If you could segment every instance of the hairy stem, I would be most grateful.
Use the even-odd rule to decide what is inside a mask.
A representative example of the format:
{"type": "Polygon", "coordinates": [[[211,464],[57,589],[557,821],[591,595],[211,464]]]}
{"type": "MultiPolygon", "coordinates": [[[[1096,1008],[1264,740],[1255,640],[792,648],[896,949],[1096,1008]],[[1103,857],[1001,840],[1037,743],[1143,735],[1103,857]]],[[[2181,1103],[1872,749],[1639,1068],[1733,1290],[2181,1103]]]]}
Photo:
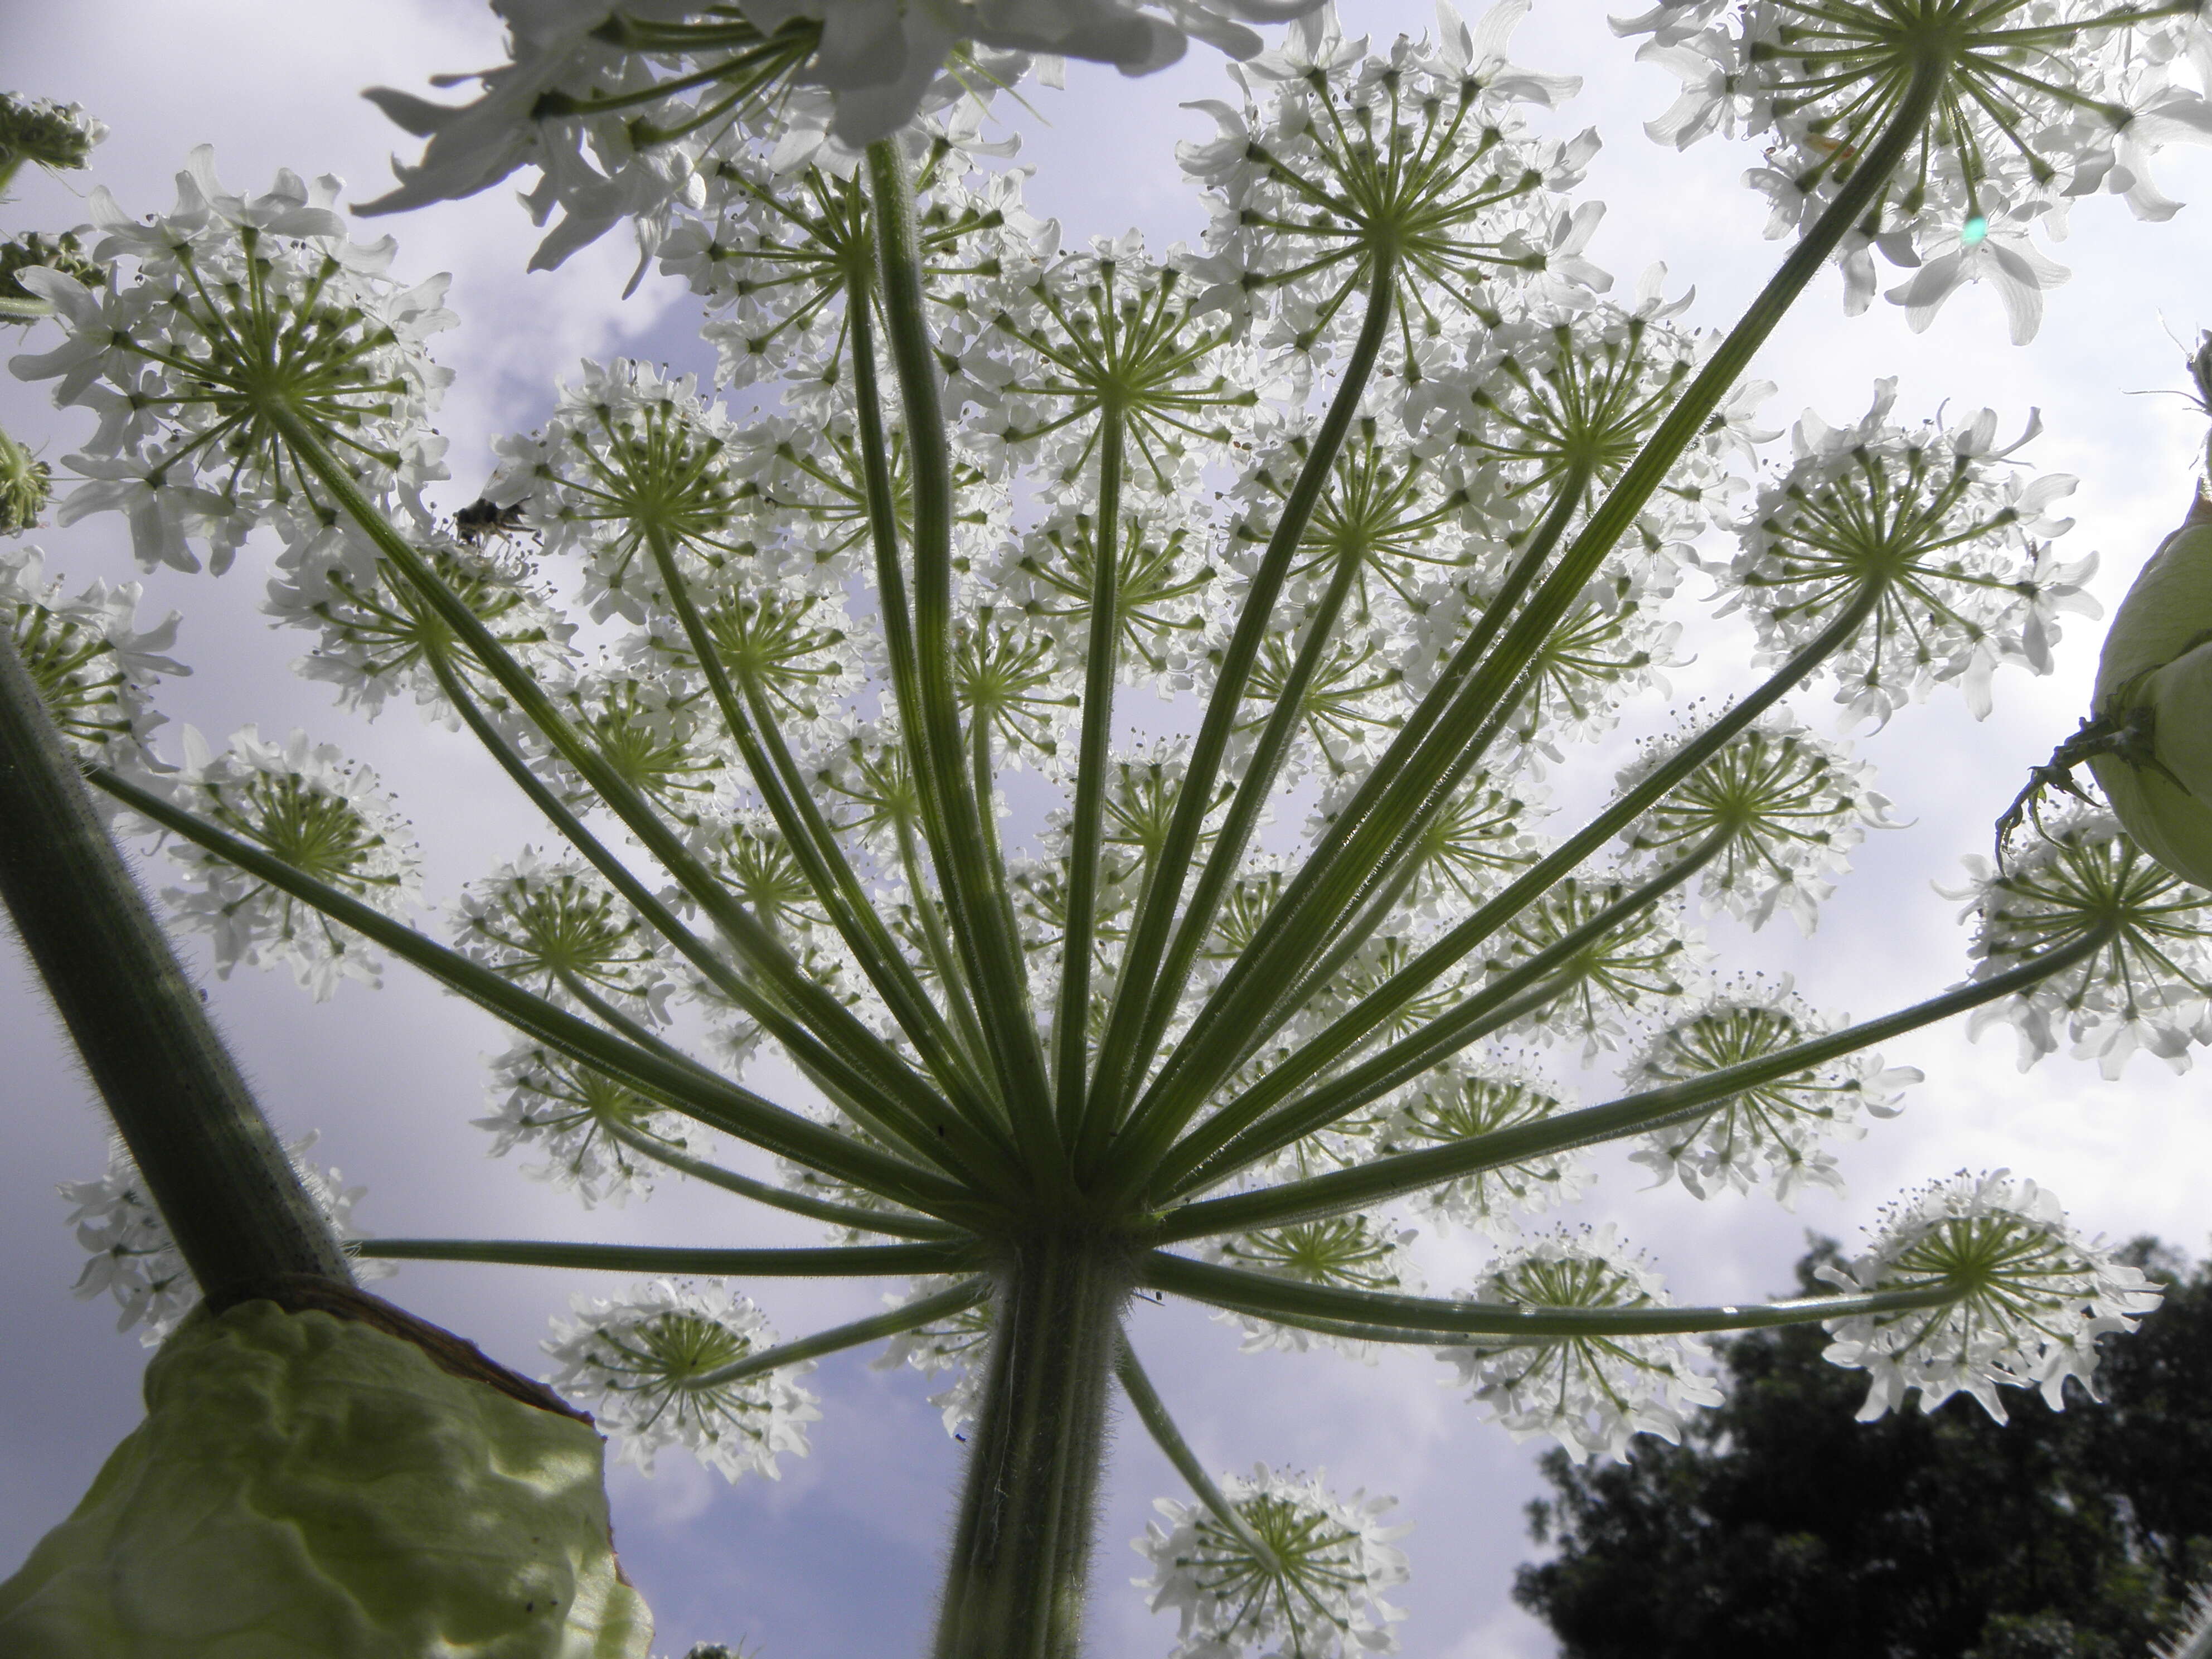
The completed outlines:
{"type": "Polygon", "coordinates": [[[308,1196],[88,799],[76,761],[52,723],[9,628],[0,626],[0,894],[193,1278],[213,1306],[243,1297],[254,1282],[291,1274],[313,1275],[349,1286],[353,1280],[340,1245],[308,1196]]]}
{"type": "Polygon", "coordinates": [[[1112,1240],[1054,1231],[1022,1241],[1000,1277],[990,1360],[954,1538],[933,1652],[940,1659],[1072,1659],[1079,1645],[1105,1447],[1107,1405],[1132,1267],[1112,1240]]]}

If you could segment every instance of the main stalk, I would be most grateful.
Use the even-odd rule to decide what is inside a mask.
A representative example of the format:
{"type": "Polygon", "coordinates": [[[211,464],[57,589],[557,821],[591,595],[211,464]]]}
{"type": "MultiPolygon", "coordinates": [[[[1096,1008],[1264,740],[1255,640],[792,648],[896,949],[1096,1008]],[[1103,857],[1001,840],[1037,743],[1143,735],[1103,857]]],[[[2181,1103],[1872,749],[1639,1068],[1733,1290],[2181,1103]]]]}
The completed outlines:
{"type": "Polygon", "coordinates": [[[1116,1240],[1073,1229],[1039,1232],[1012,1245],[993,1304],[993,1345],[939,1614],[934,1659],[1071,1659],[1079,1650],[1105,1449],[1107,1407],[1122,1312],[1133,1283],[1133,1263],[1116,1240]]]}

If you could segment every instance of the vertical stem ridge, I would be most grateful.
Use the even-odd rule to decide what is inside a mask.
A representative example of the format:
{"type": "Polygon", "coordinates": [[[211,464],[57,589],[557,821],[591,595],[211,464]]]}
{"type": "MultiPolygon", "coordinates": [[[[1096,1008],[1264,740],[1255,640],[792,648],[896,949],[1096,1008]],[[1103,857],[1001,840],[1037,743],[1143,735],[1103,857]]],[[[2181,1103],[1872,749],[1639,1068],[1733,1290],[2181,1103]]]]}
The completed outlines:
{"type": "Polygon", "coordinates": [[[995,1326],[988,1374],[963,1497],[933,1653],[935,1659],[1074,1659],[1079,1644],[1105,1444],[1110,1380],[1121,1341],[1121,1316],[1134,1268],[1111,1239],[1064,1232],[1021,1242],[993,1306],[995,1326]]]}
{"type": "Polygon", "coordinates": [[[1103,834],[1103,811],[1120,630],[1120,505],[1124,464],[1124,419],[1118,407],[1104,409],[1100,423],[1099,492],[1094,519],[1093,574],[1079,757],[1073,816],[1061,979],[1054,1029],[1057,1107],[1064,1139],[1076,1136],[1085,1103],[1091,969],[1103,834]]]}
{"type": "Polygon", "coordinates": [[[1012,909],[986,851],[988,799],[962,771],[963,745],[952,677],[952,495],[951,448],[926,318],[911,179],[898,143],[886,139],[869,146],[867,156],[886,327],[903,407],[913,482],[914,621],[918,705],[901,711],[922,731],[920,758],[945,817],[939,876],[966,924],[957,933],[981,1005],[1013,1131],[1035,1175],[1049,1179],[1065,1170],[1042,1048],[1032,1015],[1019,940],[1008,924],[1012,909]]]}

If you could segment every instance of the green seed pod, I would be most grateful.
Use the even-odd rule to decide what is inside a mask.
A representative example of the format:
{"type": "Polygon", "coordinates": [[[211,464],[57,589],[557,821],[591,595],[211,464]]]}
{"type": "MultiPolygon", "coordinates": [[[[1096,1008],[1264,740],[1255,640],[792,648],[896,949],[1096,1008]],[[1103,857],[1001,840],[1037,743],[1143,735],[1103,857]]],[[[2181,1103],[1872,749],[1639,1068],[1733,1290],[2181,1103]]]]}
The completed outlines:
{"type": "Polygon", "coordinates": [[[2092,714],[2118,733],[2115,746],[2088,762],[2121,823],[2144,850],[2174,873],[2202,886],[2212,886],[2212,508],[2201,500],[2182,528],[2166,539],[2139,575],[2115,616],[2101,653],[2092,714]]]}
{"type": "Polygon", "coordinates": [[[169,1340],[145,1373],[146,1420],[112,1452],[76,1510],[39,1543],[21,1571],[0,1587],[0,1652],[51,1659],[272,1659],[301,1654],[364,1659],[645,1659],[653,1631],[649,1611],[621,1574],[611,1547],[600,1438],[586,1421],[541,1408],[439,1368],[420,1346],[364,1323],[252,1300],[215,1316],[196,1312],[169,1340]]]}

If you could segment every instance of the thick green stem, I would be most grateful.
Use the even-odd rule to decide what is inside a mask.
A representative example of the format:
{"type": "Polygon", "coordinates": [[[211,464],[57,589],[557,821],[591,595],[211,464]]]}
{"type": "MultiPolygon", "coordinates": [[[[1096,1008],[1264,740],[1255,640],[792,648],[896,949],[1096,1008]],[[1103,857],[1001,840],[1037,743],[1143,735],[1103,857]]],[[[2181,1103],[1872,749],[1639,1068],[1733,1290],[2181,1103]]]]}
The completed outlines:
{"type": "Polygon", "coordinates": [[[870,1210],[814,1198],[749,1177],[691,1155],[651,1135],[617,1123],[607,1126],[610,1135],[628,1148],[694,1179],[777,1209],[859,1231],[927,1241],[949,1239],[961,1236],[961,1230],[927,1217],[870,1210]]]}
{"type": "Polygon", "coordinates": [[[744,706],[678,563],[677,544],[664,530],[649,527],[646,541],[665,592],[725,722],[725,727],[813,891],[859,964],[955,1104],[984,1133],[996,1127],[981,1099],[981,1085],[859,881],[750,678],[744,706]]]}
{"type": "Polygon", "coordinates": [[[505,1022],[556,1051],[627,1083],[710,1126],[805,1165],[932,1213],[963,1212],[975,1203],[971,1194],[930,1171],[906,1164],[775,1104],[687,1060],[679,1063],[633,1045],[514,984],[487,967],[434,942],[337,889],[307,876],[251,843],[217,830],[103,768],[94,768],[90,776],[102,790],[153,820],[381,945],[505,1022]]]}
{"type": "Polygon", "coordinates": [[[633,787],[573,729],[542,688],[369,500],[312,425],[280,404],[264,411],[303,470],[314,477],[568,762],[711,917],[770,992],[738,981],[732,998],[801,1064],[833,1080],[842,1094],[874,1101],[879,1128],[938,1165],[1011,1193],[1019,1182],[999,1148],[987,1141],[884,1040],[799,965],[769,930],[708,872],[684,842],[633,787]]]}
{"type": "Polygon", "coordinates": [[[876,220],[876,247],[887,332],[902,404],[913,483],[914,630],[917,706],[902,706],[902,718],[921,732],[921,761],[944,817],[939,877],[963,924],[956,933],[982,1013],[1008,1115],[1032,1177],[1054,1182],[1064,1170],[1044,1055],[1030,1010],[1024,962],[1006,896],[986,852],[988,802],[963,774],[963,744],[952,674],[954,505],[950,441],[925,308],[912,185],[903,153],[894,140],[869,146],[866,164],[876,220]]]}
{"type": "Polygon", "coordinates": [[[1244,975],[1231,975],[1193,1025],[1186,1046],[1218,1019],[1237,1030],[1249,1016],[1250,986],[1281,982],[1281,941],[1294,937],[1310,913],[1325,918],[1344,914],[1376,871],[1388,867],[1395,848],[1448,799],[1456,780],[1480,757],[1473,740],[1520,684],[1532,659],[1808,283],[1876,202],[1887,176],[1921,132],[1942,89],[1948,65],[1934,57],[1920,63],[1880,140],[1698,372],[1478,670],[1441,678],[1408,720],[1425,734],[1417,748],[1393,748],[1394,760],[1376,769],[1377,788],[1364,788],[1329,834],[1328,854],[1317,854],[1270,920],[1275,943],[1253,950],[1244,975]]]}
{"type": "MultiPolygon", "coordinates": [[[[1263,961],[1285,926],[1301,918],[1313,883],[1330,868],[1339,850],[1406,758],[1415,753],[1455,689],[1471,673],[1565,535],[1590,479],[1587,468],[1574,467],[1564,476],[1557,495],[1528,544],[1447,665],[1315,846],[1208,1000],[1216,1001],[1237,994],[1255,963],[1263,961]]],[[[1314,935],[1316,942],[1348,929],[1346,922],[1377,888],[1389,892],[1394,868],[1409,880],[1419,871],[1418,860],[1402,853],[1367,875],[1365,885],[1314,935]]],[[[1279,997],[1268,1018],[1252,1027],[1248,1047],[1279,1027],[1303,1000],[1279,997]]],[[[1325,970],[1316,969],[1293,977],[1293,984],[1326,983],[1325,970]]],[[[1485,748],[1496,733],[1489,729],[1478,735],[1477,746],[1485,748]]],[[[1377,902],[1370,913],[1379,921],[1388,909],[1377,902]]],[[[1500,725],[1507,711],[1501,710],[1492,724],[1500,725]]]]}
{"type": "Polygon", "coordinates": [[[378,1259],[452,1261],[590,1270],[732,1277],[866,1277],[929,1274],[971,1270],[977,1265],[975,1247],[969,1244],[912,1244],[788,1249],[729,1249],[627,1245],[560,1241],[381,1238],[358,1242],[353,1253],[378,1259]]]}
{"type": "MultiPolygon", "coordinates": [[[[1190,957],[1170,961],[1170,945],[1196,944],[1226,887],[1236,852],[1223,863],[1218,842],[1207,866],[1224,873],[1209,886],[1205,872],[1177,930],[1176,912],[1213,800],[1214,785],[1240,718],[1250,673],[1273,623],[1275,607],[1377,362],[1394,308],[1397,267],[1390,258],[1377,258],[1369,284],[1366,314],[1336,392],[1288,495],[1245,598],[1243,609],[1222,658],[1164,842],[1145,881],[1102,1044],[1077,1154],[1079,1167],[1089,1172],[1104,1155],[1130,1092],[1154,1051],[1190,957]]],[[[1255,752],[1247,778],[1281,760],[1255,752]]]]}
{"type": "Polygon", "coordinates": [[[1073,811],[1060,986],[1054,1024],[1054,1087],[1063,1138],[1073,1141],[1079,1131],[1088,1080],[1091,989],[1116,665],[1121,623],[1119,564],[1125,424],[1121,409],[1109,405],[1102,413],[1098,439],[1100,455],[1098,495],[1093,515],[1094,553],[1079,758],[1073,811]]]}
{"type": "Polygon", "coordinates": [[[1022,1240],[1003,1273],[992,1311],[994,1329],[989,1367],[957,1526],[933,1653],[936,1659],[1073,1659],[1079,1646],[1105,1443],[1107,1407],[1133,1266],[1115,1241],[1070,1231],[1022,1240]]]}
{"type": "Polygon", "coordinates": [[[352,1285],[343,1249],[305,1190],[100,821],[8,628],[0,626],[0,894],[191,1274],[215,1306],[243,1297],[255,1282],[299,1273],[352,1285]]]}
{"type": "MultiPolygon", "coordinates": [[[[1884,589],[1870,583],[1820,634],[1751,695],[1735,705],[1493,898],[1443,934],[1382,987],[1293,1054],[1274,1077],[1304,1079],[1317,1074],[1530,905],[1711,757],[1850,641],[1876,608],[1884,589]]],[[[1228,1073],[1230,1057],[1200,1049],[1187,1036],[1147,1095],[1148,1103],[1164,1097],[1178,1058],[1188,1058],[1190,1074],[1179,1084],[1188,1097],[1172,1115],[1139,1116],[1121,1152],[1130,1190],[1147,1175],[1151,1160],[1164,1155],[1170,1136],[1196,1113],[1207,1091],[1228,1073]]],[[[1266,981],[1255,978],[1248,987],[1256,1001],[1266,981]]],[[[1251,1008],[1244,1017],[1257,1019],[1260,1011],[1251,1008]]]]}
{"type": "Polygon", "coordinates": [[[1960,1300],[1965,1292],[1954,1285],[1800,1299],[1773,1304],[1706,1307],[1582,1308],[1454,1301],[1316,1285],[1205,1263],[1155,1250],[1144,1261],[1143,1282],[1150,1287],[1265,1319],[1280,1313],[1302,1322],[1316,1319],[1352,1325],[1379,1323],[1396,1329],[1518,1340],[1727,1332],[1942,1307],[1960,1300]]]}
{"type": "Polygon", "coordinates": [[[1189,1185],[1210,1184],[1236,1169],[1358,1109],[1495,1030],[1506,1010],[1531,1013],[1576,984],[1573,959],[1686,884],[1723,851],[1736,832],[1723,828],[1692,851],[1520,964],[1468,995],[1462,1002],[1336,1079],[1269,1116],[1275,1105],[1288,1100],[1310,1075],[1305,1066],[1282,1066],[1266,1076],[1178,1143],[1155,1176],[1161,1191],[1180,1193],[1189,1185]],[[1184,1179],[1204,1169],[1204,1183],[1184,1179]]]}
{"type": "Polygon", "coordinates": [[[1368,1206],[1486,1170],[1668,1125],[1711,1109],[1723,1100],[2027,989],[2105,949],[2112,943],[2113,928],[2107,926],[2003,972],[1886,1016],[1742,1063],[1602,1104],[1504,1128],[1450,1145],[1395,1155],[1316,1177],[1187,1206],[1164,1217],[1152,1237],[1159,1243],[1280,1225],[1368,1206]]]}

